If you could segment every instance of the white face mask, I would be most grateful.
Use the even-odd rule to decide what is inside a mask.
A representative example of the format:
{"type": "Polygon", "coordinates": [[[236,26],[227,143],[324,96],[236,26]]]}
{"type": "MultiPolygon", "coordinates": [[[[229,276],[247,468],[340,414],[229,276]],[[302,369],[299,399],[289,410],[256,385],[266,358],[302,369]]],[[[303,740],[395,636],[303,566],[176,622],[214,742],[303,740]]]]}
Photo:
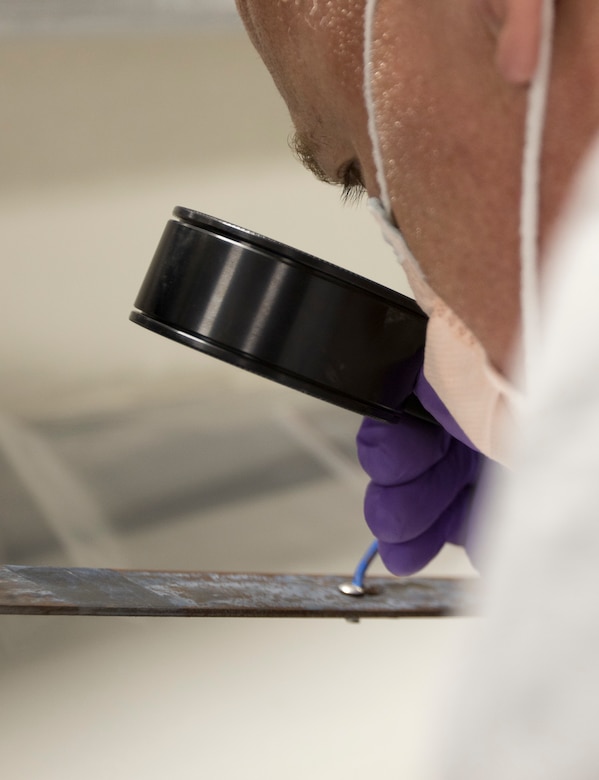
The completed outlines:
{"type": "MultiPolygon", "coordinates": [[[[374,19],[377,0],[367,0],[365,13],[364,90],[369,123],[369,129],[381,198],[369,200],[369,205],[380,225],[385,238],[392,247],[403,267],[416,300],[429,317],[424,362],[424,374],[470,440],[482,452],[498,462],[506,462],[506,446],[522,398],[519,392],[493,368],[482,345],[464,323],[430,287],[423,272],[393,221],[378,131],[372,85],[374,66],[371,55],[374,19]]],[[[542,45],[538,70],[529,92],[524,150],[520,223],[521,241],[521,303],[523,326],[522,338],[524,364],[535,347],[538,316],[537,285],[538,208],[539,194],[540,156],[549,78],[553,23],[553,0],[544,0],[542,45]]]]}

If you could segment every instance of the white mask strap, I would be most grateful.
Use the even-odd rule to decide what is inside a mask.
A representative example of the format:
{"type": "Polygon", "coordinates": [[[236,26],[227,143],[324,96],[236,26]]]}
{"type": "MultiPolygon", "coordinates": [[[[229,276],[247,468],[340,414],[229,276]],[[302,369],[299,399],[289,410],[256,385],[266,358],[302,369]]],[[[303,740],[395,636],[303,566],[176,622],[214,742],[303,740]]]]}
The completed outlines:
{"type": "Polygon", "coordinates": [[[366,0],[364,26],[364,64],[363,68],[364,76],[364,84],[363,89],[366,109],[368,117],[368,128],[372,149],[373,159],[375,164],[377,181],[380,192],[380,198],[386,213],[387,217],[391,217],[391,203],[385,177],[384,164],[376,120],[375,104],[372,86],[374,74],[373,75],[374,66],[372,54],[374,17],[378,0],[366,0]]]}
{"type": "Polygon", "coordinates": [[[539,289],[539,216],[541,160],[546,113],[546,108],[550,79],[555,11],[554,0],[544,0],[542,10],[540,51],[537,70],[529,88],[522,171],[522,187],[520,209],[520,247],[521,269],[520,299],[522,323],[522,342],[524,378],[527,384],[530,376],[530,362],[539,345],[540,316],[539,289]]]}

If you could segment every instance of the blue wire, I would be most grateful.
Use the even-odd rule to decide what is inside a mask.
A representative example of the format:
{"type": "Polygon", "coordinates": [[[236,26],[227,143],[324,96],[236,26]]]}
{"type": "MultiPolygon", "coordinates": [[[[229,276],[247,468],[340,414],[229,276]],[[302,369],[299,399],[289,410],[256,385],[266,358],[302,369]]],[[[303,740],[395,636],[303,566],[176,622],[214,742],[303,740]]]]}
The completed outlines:
{"type": "Polygon", "coordinates": [[[369,547],[359,562],[353,577],[352,584],[357,587],[363,588],[364,579],[368,568],[378,552],[378,542],[376,539],[369,547]]]}

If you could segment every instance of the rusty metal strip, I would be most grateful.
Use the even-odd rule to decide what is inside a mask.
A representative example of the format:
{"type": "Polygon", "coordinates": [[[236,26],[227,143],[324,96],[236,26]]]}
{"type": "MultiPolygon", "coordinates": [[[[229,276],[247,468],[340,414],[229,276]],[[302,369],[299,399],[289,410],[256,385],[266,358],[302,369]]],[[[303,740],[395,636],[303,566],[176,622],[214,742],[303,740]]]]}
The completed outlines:
{"type": "Polygon", "coordinates": [[[475,610],[475,583],[469,580],[413,578],[404,580],[384,577],[367,578],[368,592],[364,597],[352,597],[340,593],[337,587],[348,579],[334,576],[156,571],[47,567],[0,565],[0,614],[195,617],[338,617],[353,620],[370,617],[429,617],[472,614],[475,610]]]}

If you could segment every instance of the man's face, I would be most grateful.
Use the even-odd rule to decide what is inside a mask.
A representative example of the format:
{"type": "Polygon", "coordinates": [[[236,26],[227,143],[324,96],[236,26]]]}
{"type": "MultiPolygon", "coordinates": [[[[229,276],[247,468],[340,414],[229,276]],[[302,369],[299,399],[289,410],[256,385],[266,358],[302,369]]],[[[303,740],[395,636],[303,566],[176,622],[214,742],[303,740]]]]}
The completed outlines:
{"type": "MultiPolygon", "coordinates": [[[[525,91],[507,88],[494,69],[494,41],[476,0],[448,3],[441,0],[379,0],[375,17],[372,52],[376,116],[394,217],[432,286],[477,335],[498,368],[505,368],[519,317],[518,207],[525,91]]],[[[300,155],[319,178],[346,186],[362,185],[371,196],[379,195],[363,94],[364,0],[238,0],[239,9],[250,35],[288,107],[296,130],[300,155]]]]}
{"type": "MultiPolygon", "coordinates": [[[[296,132],[294,140],[301,158],[318,177],[330,183],[344,184],[344,175],[351,164],[364,166],[364,178],[370,192],[374,193],[376,176],[370,159],[371,153],[362,93],[362,24],[364,0],[345,0],[341,2],[319,0],[238,0],[238,7],[254,45],[267,66],[289,110],[296,132]]],[[[354,176],[362,174],[362,170],[353,170],[354,176]]]]}

